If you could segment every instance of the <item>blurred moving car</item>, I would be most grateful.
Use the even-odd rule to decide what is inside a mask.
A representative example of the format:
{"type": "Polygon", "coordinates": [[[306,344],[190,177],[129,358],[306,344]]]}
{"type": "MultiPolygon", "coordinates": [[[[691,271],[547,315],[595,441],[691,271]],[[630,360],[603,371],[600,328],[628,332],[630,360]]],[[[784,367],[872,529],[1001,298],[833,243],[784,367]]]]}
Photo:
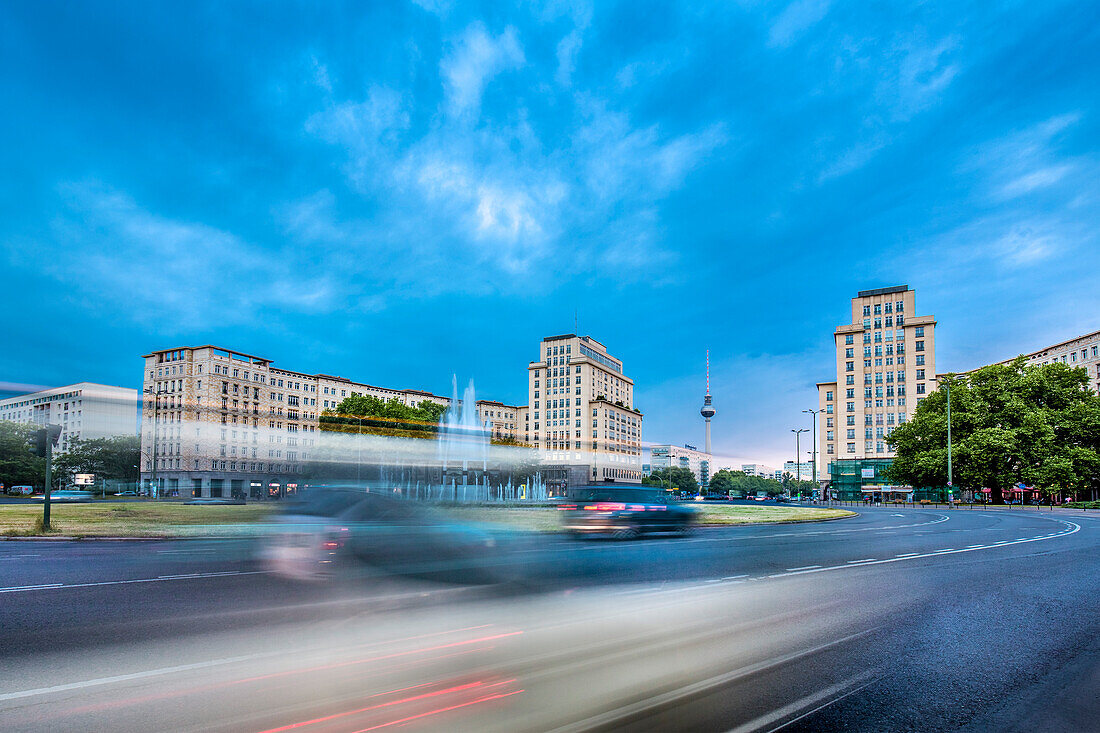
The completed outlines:
{"type": "MultiPolygon", "coordinates": [[[[51,492],[51,503],[69,503],[90,502],[93,498],[93,492],[78,490],[59,490],[51,492]]],[[[35,501],[44,501],[44,495],[34,496],[35,501]]]]}
{"type": "Polygon", "coordinates": [[[21,496],[31,496],[33,493],[33,486],[19,485],[17,486],[12,486],[7,489],[7,493],[10,495],[21,496]]]}
{"type": "Polygon", "coordinates": [[[120,497],[135,497],[139,495],[137,491],[131,490],[128,490],[116,493],[115,496],[120,497]]]}
{"type": "Polygon", "coordinates": [[[356,489],[312,489],[284,505],[272,521],[260,555],[274,573],[297,579],[319,579],[383,573],[457,583],[486,584],[509,579],[499,569],[496,537],[475,527],[463,524],[437,513],[420,503],[356,489]]]}
{"type": "Polygon", "coordinates": [[[563,530],[574,535],[607,535],[622,539],[629,539],[652,533],[669,532],[687,533],[694,527],[695,510],[686,505],[668,501],[662,492],[644,489],[591,487],[575,489],[570,492],[569,500],[559,505],[563,530]]]}

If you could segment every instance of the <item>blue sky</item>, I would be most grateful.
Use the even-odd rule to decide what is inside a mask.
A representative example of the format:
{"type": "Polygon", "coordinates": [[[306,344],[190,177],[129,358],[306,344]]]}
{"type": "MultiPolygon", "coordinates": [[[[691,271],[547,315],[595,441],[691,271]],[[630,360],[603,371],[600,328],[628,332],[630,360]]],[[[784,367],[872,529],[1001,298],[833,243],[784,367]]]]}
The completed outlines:
{"type": "Polygon", "coordinates": [[[964,369],[1100,328],[1100,6],[1089,3],[863,3],[795,2],[486,4],[426,1],[417,3],[7,3],[0,10],[0,58],[6,114],[0,117],[0,258],[5,272],[0,381],[50,385],[85,380],[137,386],[141,354],[153,349],[210,342],[273,358],[278,366],[447,393],[453,373],[474,378],[482,396],[525,402],[525,369],[541,336],[573,331],[573,320],[625,361],[646,419],[645,440],[700,443],[704,350],[711,349],[715,452],[730,458],[776,463],[793,454],[789,432],[817,402],[813,383],[831,377],[831,334],[858,289],[906,283],[917,290],[918,311],[937,315],[939,369],[964,369]]]}

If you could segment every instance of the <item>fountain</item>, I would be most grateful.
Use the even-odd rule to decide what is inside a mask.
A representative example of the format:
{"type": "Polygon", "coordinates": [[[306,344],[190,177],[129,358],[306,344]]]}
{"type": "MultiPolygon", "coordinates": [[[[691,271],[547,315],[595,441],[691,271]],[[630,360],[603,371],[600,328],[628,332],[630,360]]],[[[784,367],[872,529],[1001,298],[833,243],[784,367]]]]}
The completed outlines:
{"type": "Polygon", "coordinates": [[[478,415],[474,385],[472,378],[459,401],[456,376],[454,376],[451,405],[442,416],[439,424],[438,457],[442,466],[441,498],[448,498],[453,501],[479,501],[488,499],[488,452],[490,441],[490,432],[478,415]],[[451,485],[451,496],[445,497],[445,488],[449,477],[451,485]],[[472,484],[473,497],[469,496],[472,484]],[[482,482],[485,489],[482,497],[482,482]],[[458,491],[461,486],[461,499],[458,491]]]}

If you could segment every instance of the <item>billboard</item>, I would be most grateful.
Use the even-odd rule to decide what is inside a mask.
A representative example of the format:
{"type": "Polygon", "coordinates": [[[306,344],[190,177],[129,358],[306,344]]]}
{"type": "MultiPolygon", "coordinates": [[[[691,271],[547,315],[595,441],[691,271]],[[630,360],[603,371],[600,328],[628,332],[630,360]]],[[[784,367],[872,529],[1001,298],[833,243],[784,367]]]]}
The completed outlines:
{"type": "Polygon", "coordinates": [[[875,470],[872,466],[871,468],[861,468],[861,477],[865,479],[870,478],[875,478],[875,470]]]}
{"type": "Polygon", "coordinates": [[[94,484],[94,474],[74,474],[74,485],[80,485],[89,486],[94,484]]]}

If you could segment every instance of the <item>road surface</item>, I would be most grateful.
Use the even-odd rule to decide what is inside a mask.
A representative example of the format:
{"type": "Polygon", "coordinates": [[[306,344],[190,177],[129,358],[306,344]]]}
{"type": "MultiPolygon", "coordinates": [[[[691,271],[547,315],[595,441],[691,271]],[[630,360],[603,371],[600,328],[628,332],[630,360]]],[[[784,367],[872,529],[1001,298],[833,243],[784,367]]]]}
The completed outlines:
{"type": "Polygon", "coordinates": [[[432,585],[379,576],[341,584],[294,584],[266,573],[246,540],[151,542],[0,542],[0,731],[169,730],[260,731],[474,730],[969,731],[1085,731],[1100,727],[1100,642],[1098,635],[1100,513],[870,508],[856,518],[827,523],[706,529],[691,537],[622,542],[572,542],[556,538],[502,552],[524,583],[495,589],[432,585]]]}

